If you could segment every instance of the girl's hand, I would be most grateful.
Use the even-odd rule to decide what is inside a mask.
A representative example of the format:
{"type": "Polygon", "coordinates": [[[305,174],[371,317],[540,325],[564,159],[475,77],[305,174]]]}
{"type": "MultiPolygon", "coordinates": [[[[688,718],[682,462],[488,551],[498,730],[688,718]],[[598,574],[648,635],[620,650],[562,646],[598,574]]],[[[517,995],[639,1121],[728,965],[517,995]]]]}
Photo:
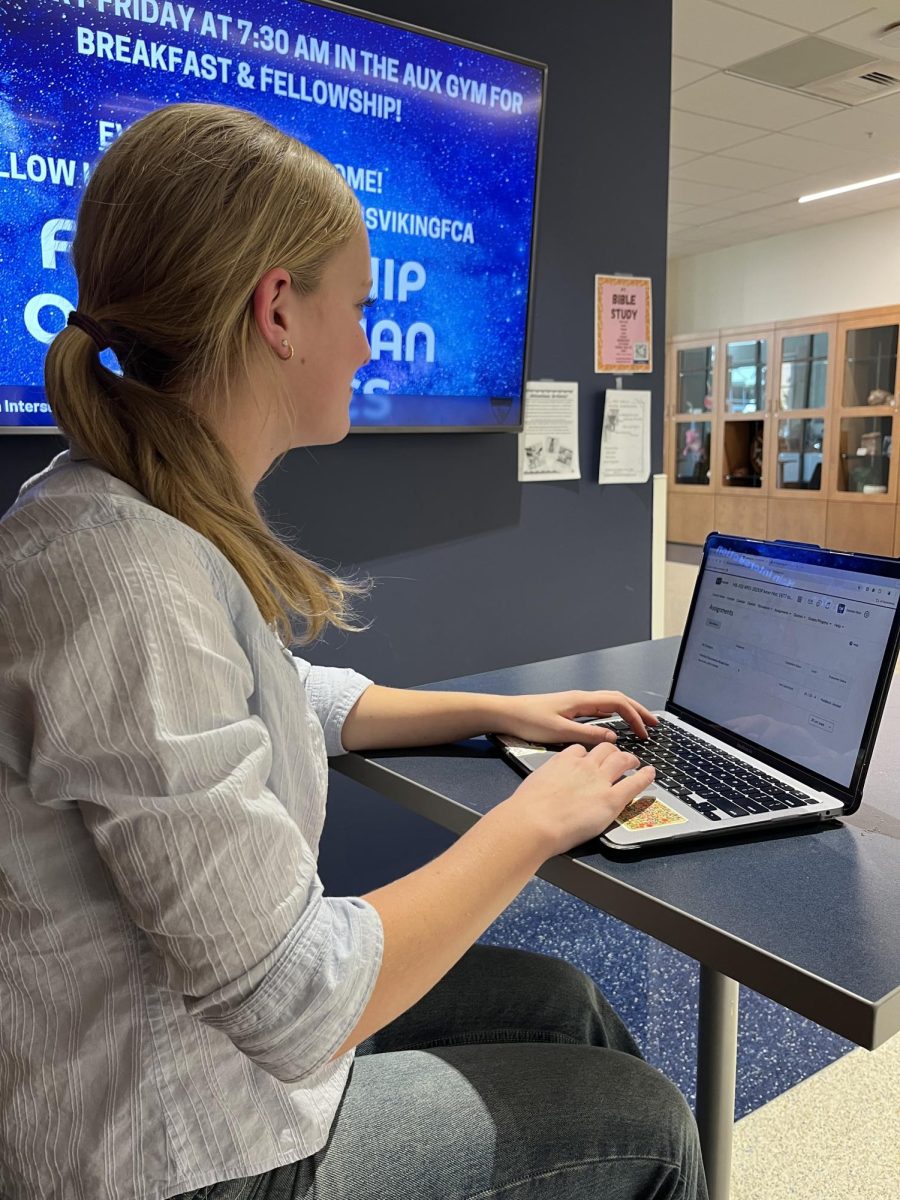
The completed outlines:
{"type": "Polygon", "coordinates": [[[617,691],[568,691],[504,698],[499,713],[500,725],[490,732],[507,734],[537,743],[575,743],[589,747],[615,740],[615,733],[602,727],[583,724],[574,718],[621,716],[642,740],[647,737],[647,727],[658,724],[657,718],[641,704],[617,691]]]}
{"type": "Polygon", "coordinates": [[[503,805],[516,813],[517,820],[530,825],[539,832],[543,849],[547,856],[562,853],[587,840],[602,833],[627,805],[653,783],[655,775],[654,767],[641,767],[636,757],[609,744],[600,744],[589,750],[580,745],[571,745],[559,753],[548,756],[548,761],[526,779],[503,805]]]}

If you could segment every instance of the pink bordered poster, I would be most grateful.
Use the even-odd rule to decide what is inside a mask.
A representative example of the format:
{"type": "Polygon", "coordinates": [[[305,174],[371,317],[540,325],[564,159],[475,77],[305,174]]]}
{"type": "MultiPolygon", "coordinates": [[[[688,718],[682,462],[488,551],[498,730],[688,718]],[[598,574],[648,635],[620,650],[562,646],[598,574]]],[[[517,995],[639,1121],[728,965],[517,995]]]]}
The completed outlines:
{"type": "Polygon", "coordinates": [[[651,281],[649,277],[631,277],[612,275],[595,275],[595,373],[629,374],[648,373],[652,371],[651,281]]]}

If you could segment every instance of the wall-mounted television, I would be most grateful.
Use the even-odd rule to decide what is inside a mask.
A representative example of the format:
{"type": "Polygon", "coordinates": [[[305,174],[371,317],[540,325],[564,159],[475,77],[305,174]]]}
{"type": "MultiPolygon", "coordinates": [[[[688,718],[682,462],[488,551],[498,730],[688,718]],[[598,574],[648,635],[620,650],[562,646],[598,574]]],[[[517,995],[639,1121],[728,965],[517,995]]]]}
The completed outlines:
{"type": "Polygon", "coordinates": [[[44,354],[78,298],[69,252],[79,195],[99,154],[129,123],[164,103],[189,100],[223,103],[249,109],[319,150],[336,164],[359,197],[371,242],[375,303],[364,318],[373,358],[356,378],[350,416],[354,430],[516,430],[521,428],[523,387],[526,379],[546,67],[538,63],[320,0],[225,0],[212,6],[163,0],[17,0],[0,13],[0,432],[54,431],[42,384],[44,354]]]}

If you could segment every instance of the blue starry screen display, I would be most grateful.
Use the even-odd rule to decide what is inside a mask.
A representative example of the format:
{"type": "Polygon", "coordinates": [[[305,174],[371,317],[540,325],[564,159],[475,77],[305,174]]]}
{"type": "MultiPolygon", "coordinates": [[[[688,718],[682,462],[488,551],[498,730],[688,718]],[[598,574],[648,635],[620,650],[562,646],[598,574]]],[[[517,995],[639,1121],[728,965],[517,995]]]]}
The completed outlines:
{"type": "Polygon", "coordinates": [[[78,300],[70,253],[80,193],[99,155],[129,123],[163,104],[184,101],[224,103],[252,111],[325,154],[349,182],[360,202],[371,245],[374,302],[363,318],[373,357],[354,379],[351,418],[356,429],[514,429],[521,426],[544,75],[544,67],[328,5],[291,0],[223,0],[211,7],[154,0],[0,0],[0,431],[54,428],[42,385],[45,350],[78,300]]]}

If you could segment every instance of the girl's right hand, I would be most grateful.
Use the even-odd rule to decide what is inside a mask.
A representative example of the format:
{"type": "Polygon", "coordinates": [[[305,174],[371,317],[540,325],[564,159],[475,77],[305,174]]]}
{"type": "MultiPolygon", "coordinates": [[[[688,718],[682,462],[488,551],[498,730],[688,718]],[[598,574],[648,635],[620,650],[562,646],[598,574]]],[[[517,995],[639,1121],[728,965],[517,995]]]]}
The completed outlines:
{"type": "Polygon", "coordinates": [[[588,750],[582,745],[572,745],[557,753],[526,779],[505,803],[516,808],[521,819],[534,826],[547,846],[547,857],[562,853],[602,833],[627,805],[653,783],[656,774],[653,767],[640,767],[639,761],[633,754],[617,749],[614,743],[604,742],[588,750]]]}

